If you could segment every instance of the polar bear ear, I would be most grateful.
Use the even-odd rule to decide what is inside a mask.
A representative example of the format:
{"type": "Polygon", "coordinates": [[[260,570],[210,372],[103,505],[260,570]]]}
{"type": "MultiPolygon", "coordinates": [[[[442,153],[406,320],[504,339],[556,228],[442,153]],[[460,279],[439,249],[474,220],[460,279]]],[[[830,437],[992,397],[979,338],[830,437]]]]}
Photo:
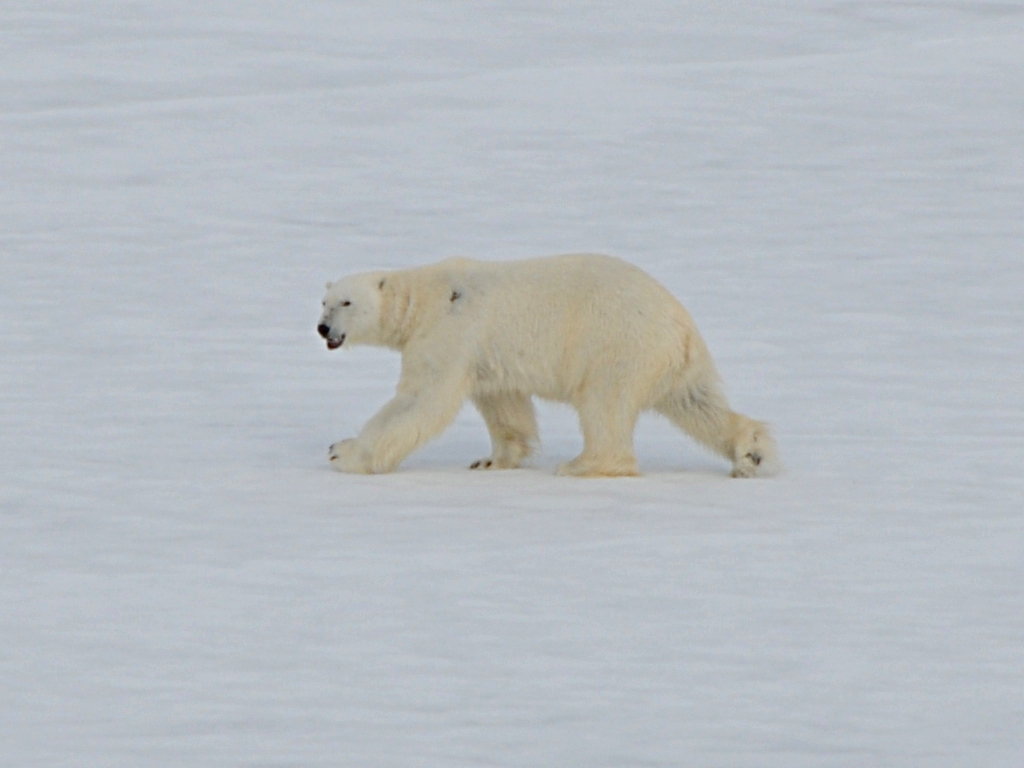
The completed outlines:
{"type": "Polygon", "coordinates": [[[332,284],[329,280],[325,285],[325,290],[330,290],[332,286],[332,284]]]}

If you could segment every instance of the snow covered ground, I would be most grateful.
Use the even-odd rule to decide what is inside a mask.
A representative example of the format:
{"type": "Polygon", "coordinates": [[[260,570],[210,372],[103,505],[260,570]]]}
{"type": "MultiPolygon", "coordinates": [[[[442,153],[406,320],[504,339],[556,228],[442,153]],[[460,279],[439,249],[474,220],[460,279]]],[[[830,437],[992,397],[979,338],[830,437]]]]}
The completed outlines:
{"type": "Polygon", "coordinates": [[[428,3],[5,0],[0,6],[0,714],[0,764],[13,766],[702,767],[1021,766],[1024,762],[1024,73],[1024,2],[855,0],[428,3]],[[643,479],[581,481],[550,474],[580,446],[572,412],[541,406],[542,451],[528,470],[479,474],[463,468],[488,451],[485,429],[473,410],[392,476],[349,477],[328,470],[326,445],[353,432],[391,392],[398,359],[371,349],[327,354],[314,330],[323,282],[359,268],[413,265],[455,254],[509,259],[572,250],[610,251],[643,265],[689,305],[717,358],[736,408],[775,423],[788,472],[772,481],[730,481],[728,467],[652,417],[637,432],[643,479]]]}

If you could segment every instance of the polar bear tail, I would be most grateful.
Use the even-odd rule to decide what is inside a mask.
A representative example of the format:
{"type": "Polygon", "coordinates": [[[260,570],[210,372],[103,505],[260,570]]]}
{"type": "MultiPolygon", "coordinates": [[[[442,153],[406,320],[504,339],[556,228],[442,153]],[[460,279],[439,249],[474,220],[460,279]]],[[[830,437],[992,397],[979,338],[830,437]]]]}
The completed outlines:
{"type": "Polygon", "coordinates": [[[732,476],[746,478],[774,474],[779,468],[776,445],[769,426],[730,409],[727,401],[716,380],[694,381],[672,393],[656,405],[656,409],[697,441],[733,463],[732,476]]]}

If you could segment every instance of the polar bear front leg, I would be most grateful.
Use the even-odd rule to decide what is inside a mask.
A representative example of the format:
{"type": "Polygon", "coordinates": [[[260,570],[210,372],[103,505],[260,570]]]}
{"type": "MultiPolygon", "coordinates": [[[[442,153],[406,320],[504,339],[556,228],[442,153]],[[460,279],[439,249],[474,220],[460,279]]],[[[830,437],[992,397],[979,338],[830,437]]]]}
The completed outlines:
{"type": "Polygon", "coordinates": [[[378,450],[375,463],[372,449],[374,436],[386,428],[387,423],[394,421],[404,410],[410,407],[412,401],[399,395],[393,398],[380,409],[363,428],[358,437],[346,439],[331,445],[329,449],[329,462],[334,469],[342,472],[364,474],[392,471],[393,467],[387,467],[385,462],[381,462],[378,450]]]}
{"type": "Polygon", "coordinates": [[[465,388],[457,381],[442,379],[427,387],[411,390],[400,386],[400,392],[390,401],[365,425],[356,438],[332,445],[330,460],[333,467],[343,472],[366,473],[385,473],[393,471],[408,455],[438,434],[454,420],[465,398],[465,388]]]}
{"type": "Polygon", "coordinates": [[[492,444],[492,452],[490,456],[479,460],[470,465],[470,469],[497,469],[516,468],[532,451],[537,441],[538,433],[534,408],[530,397],[523,393],[511,392],[474,396],[473,401],[486,423],[492,444]]]}

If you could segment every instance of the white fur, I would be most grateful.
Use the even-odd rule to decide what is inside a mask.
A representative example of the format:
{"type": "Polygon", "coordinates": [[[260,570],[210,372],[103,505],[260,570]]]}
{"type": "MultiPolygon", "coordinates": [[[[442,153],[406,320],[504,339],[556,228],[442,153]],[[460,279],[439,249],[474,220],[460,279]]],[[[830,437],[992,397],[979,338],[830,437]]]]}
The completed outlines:
{"type": "Polygon", "coordinates": [[[634,475],[638,472],[632,441],[638,413],[651,408],[663,414],[698,441],[732,462],[734,477],[754,477],[775,464],[775,446],[767,426],[730,410],[708,351],[687,311],[667,290],[639,269],[611,256],[567,255],[501,263],[454,259],[418,268],[354,275],[328,285],[320,325],[330,345],[372,344],[390,347],[402,353],[402,370],[396,394],[364,427],[357,437],[334,444],[329,452],[332,465],[343,472],[385,473],[450,424],[467,398],[472,399],[487,424],[492,443],[492,455],[473,464],[473,468],[515,468],[531,453],[538,436],[531,396],[569,403],[577,409],[584,438],[583,453],[559,468],[560,475],[634,475]]]}

